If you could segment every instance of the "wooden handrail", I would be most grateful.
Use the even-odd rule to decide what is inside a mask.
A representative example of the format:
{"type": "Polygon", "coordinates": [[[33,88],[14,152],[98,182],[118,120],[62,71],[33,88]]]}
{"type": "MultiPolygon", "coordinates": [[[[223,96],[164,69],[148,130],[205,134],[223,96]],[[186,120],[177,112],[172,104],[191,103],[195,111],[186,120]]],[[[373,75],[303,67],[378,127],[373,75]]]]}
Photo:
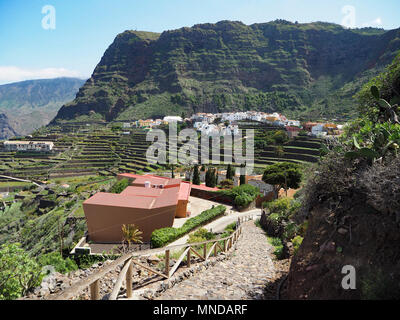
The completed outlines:
{"type": "MultiPolygon", "coordinates": [[[[190,251],[197,255],[200,259],[207,260],[211,254],[212,250],[216,251],[217,246],[223,251],[227,252],[238,239],[241,233],[241,229],[240,225],[244,222],[250,220],[250,216],[246,216],[238,219],[238,228],[229,236],[223,238],[188,244],[175,245],[161,248],[145,250],[140,252],[133,252],[123,255],[107,266],[105,266],[96,273],[91,275],[68,288],[60,294],[49,298],[51,300],[67,300],[75,297],[86,288],[90,287],[91,291],[92,299],[99,299],[99,282],[106,274],[116,269],[119,265],[124,264],[110,298],[116,298],[122,285],[123,278],[126,276],[131,264],[134,264],[167,279],[175,273],[186,254],[190,258],[190,251]],[[171,270],[166,265],[167,274],[163,274],[136,261],[135,257],[152,255],[174,250],[181,248],[185,248],[184,255],[183,253],[171,270]],[[203,256],[196,252],[193,247],[205,245],[205,249],[209,243],[213,244],[208,254],[203,256]],[[223,250],[219,244],[220,241],[224,241],[224,246],[223,250]]],[[[187,265],[190,266],[190,261],[187,265]]]]}
{"type": "Polygon", "coordinates": [[[128,259],[125,263],[125,264],[118,277],[117,281],[111,294],[109,298],[109,300],[116,300],[118,295],[124,279],[129,268],[131,264],[131,259],[128,259]]]}
{"type": "Polygon", "coordinates": [[[187,254],[190,249],[190,246],[188,246],[188,248],[184,251],[180,257],[176,262],[175,264],[169,272],[169,277],[171,277],[175,272],[181,263],[184,258],[187,254]]]}

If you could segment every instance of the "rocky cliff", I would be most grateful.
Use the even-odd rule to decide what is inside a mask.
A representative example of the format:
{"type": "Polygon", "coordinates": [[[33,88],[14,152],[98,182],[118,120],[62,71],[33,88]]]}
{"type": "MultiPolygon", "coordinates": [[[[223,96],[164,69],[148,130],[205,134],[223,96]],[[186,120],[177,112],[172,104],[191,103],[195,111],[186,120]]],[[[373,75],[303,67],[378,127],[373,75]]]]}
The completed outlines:
{"type": "Polygon", "coordinates": [[[273,22],[249,25],[240,22],[222,21],[215,24],[203,24],[176,30],[166,31],[161,34],[135,31],[126,31],[118,35],[106,52],[95,69],[92,76],[79,91],[74,101],[63,106],[54,121],[87,120],[127,120],[145,117],[160,117],[166,114],[177,114],[206,111],[210,112],[253,109],[265,111],[282,111],[289,115],[310,118],[338,116],[348,118],[354,115],[354,103],[351,98],[362,84],[389,64],[400,47],[400,29],[388,31],[370,28],[348,30],[338,25],[320,22],[300,24],[279,20],[273,22]]]}

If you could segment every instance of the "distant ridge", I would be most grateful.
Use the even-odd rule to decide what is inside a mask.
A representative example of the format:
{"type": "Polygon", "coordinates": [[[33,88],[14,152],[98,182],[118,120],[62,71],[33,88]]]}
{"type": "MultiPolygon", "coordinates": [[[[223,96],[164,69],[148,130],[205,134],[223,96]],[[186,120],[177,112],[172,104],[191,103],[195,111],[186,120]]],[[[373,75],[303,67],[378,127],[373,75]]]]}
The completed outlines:
{"type": "Polygon", "coordinates": [[[168,115],[188,115],[194,112],[211,112],[241,110],[279,111],[289,116],[304,119],[333,118],[349,119],[356,114],[356,105],[352,97],[363,84],[389,64],[400,49],[400,29],[386,31],[378,28],[346,29],[336,24],[321,22],[299,24],[281,20],[247,25],[237,21],[223,21],[216,23],[197,24],[192,27],[166,31],[161,34],[141,31],[126,31],[118,35],[104,54],[91,77],[79,91],[74,101],[63,106],[53,122],[103,120],[127,120],[168,115]]]}
{"type": "Polygon", "coordinates": [[[25,135],[42,126],[47,125],[57,113],[60,107],[69,101],[73,100],[80,87],[84,84],[85,80],[74,78],[64,78],[30,80],[0,85],[0,114],[4,114],[0,121],[0,139],[5,139],[17,135],[25,135]]]}

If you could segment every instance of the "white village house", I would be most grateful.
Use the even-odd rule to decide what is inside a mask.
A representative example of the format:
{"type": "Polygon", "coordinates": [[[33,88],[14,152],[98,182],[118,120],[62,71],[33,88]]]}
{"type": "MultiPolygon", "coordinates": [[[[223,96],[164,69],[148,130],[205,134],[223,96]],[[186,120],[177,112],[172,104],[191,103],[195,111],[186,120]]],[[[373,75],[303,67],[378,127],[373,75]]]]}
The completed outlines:
{"type": "Polygon", "coordinates": [[[5,140],[4,145],[5,150],[10,151],[23,151],[44,152],[48,152],[52,150],[54,146],[54,142],[39,141],[41,142],[29,141],[6,141],[5,140]]]}

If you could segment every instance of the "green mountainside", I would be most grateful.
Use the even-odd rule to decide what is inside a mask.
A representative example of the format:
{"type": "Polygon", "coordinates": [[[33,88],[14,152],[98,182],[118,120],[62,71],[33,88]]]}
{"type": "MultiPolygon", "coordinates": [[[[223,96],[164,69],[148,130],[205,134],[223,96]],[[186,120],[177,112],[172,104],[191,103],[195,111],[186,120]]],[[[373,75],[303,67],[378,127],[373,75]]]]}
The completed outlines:
{"type": "Polygon", "coordinates": [[[73,78],[59,78],[55,79],[32,80],[8,84],[4,85],[0,85],[0,139],[8,138],[17,135],[25,135],[40,127],[49,123],[54,117],[62,105],[74,99],[79,88],[84,84],[84,80],[73,78]]]}
{"type": "Polygon", "coordinates": [[[63,106],[52,123],[60,123],[66,121],[130,120],[149,117],[160,117],[167,114],[188,115],[194,112],[217,112],[235,110],[277,111],[301,119],[336,118],[348,119],[356,114],[353,96],[365,82],[380,72],[389,64],[400,49],[400,29],[387,31],[373,28],[346,29],[339,25],[321,22],[301,24],[278,20],[270,23],[247,25],[240,22],[222,21],[215,24],[202,24],[164,32],[160,34],[148,32],[126,31],[118,35],[106,52],[95,69],[92,76],[79,91],[74,101],[63,106]]]}

